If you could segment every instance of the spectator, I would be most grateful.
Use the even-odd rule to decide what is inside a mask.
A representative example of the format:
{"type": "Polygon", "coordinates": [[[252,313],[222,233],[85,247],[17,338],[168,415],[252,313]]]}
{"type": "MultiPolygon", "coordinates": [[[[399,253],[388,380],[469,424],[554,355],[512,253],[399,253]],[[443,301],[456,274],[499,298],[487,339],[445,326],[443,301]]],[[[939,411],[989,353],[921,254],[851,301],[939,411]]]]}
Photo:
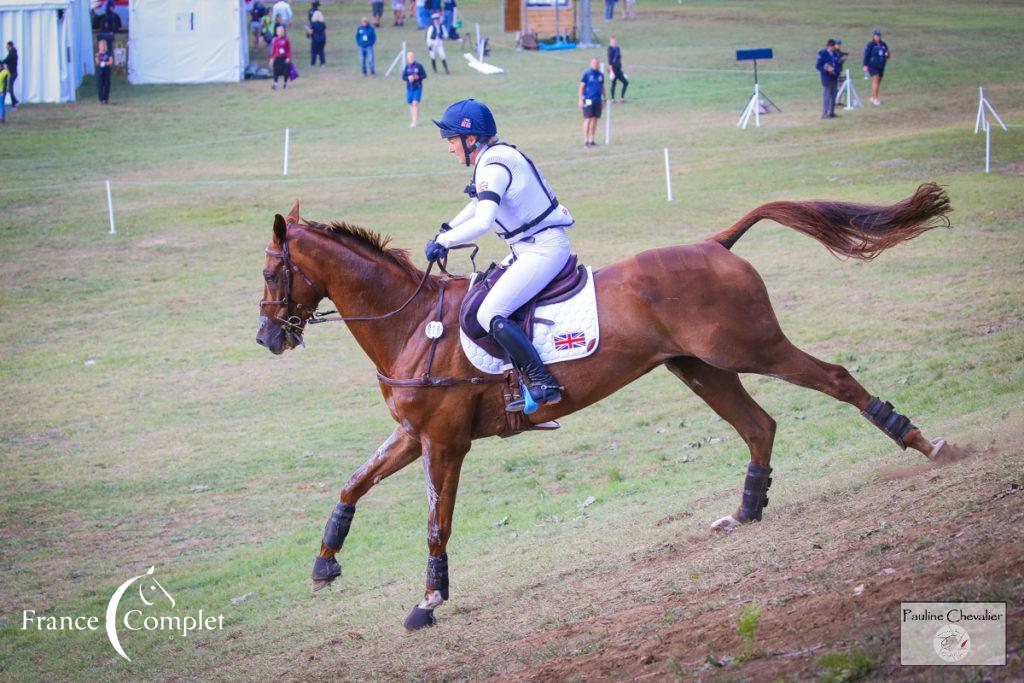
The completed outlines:
{"type": "Polygon", "coordinates": [[[882,39],[880,30],[875,28],[871,42],[867,43],[865,47],[863,61],[863,70],[871,76],[872,84],[872,90],[871,103],[876,106],[880,105],[879,92],[880,83],[882,79],[887,61],[891,54],[886,43],[882,39]]]}
{"type": "Polygon", "coordinates": [[[104,4],[105,9],[104,14],[104,31],[108,33],[114,33],[117,27],[116,23],[115,0],[106,0],[104,4]]]}
{"type": "Polygon", "coordinates": [[[325,54],[326,34],[327,28],[324,19],[324,15],[319,9],[313,12],[307,33],[311,41],[311,66],[315,66],[317,58],[319,57],[321,67],[325,66],[325,54]]]}
{"type": "Polygon", "coordinates": [[[604,20],[608,22],[612,21],[614,17],[614,13],[616,0],[605,0],[605,13],[604,20]]]}
{"type": "Polygon", "coordinates": [[[597,146],[594,137],[598,121],[601,115],[602,104],[605,99],[604,76],[599,69],[599,63],[597,58],[592,58],[590,68],[583,74],[579,88],[579,104],[583,113],[583,130],[585,147],[597,146]]]}
{"type": "Polygon", "coordinates": [[[9,74],[5,92],[1,93],[6,100],[6,93],[10,93],[12,109],[17,111],[18,105],[18,100],[15,95],[14,90],[14,85],[18,75],[19,58],[17,49],[12,41],[6,42],[7,53],[3,62],[6,66],[9,74]]]}
{"type": "Polygon", "coordinates": [[[426,0],[415,0],[417,21],[418,29],[423,30],[429,25],[430,21],[429,19],[430,15],[426,5],[426,0]]]}
{"type": "Polygon", "coordinates": [[[269,12],[262,17],[260,31],[268,50],[268,54],[271,54],[270,47],[274,38],[275,31],[274,18],[269,12]]]}
{"type": "Polygon", "coordinates": [[[634,20],[636,17],[635,6],[636,0],[624,0],[623,7],[623,20],[634,20]]]}
{"type": "Polygon", "coordinates": [[[838,56],[836,52],[836,42],[832,39],[827,39],[826,48],[820,51],[818,57],[815,68],[820,72],[821,83],[823,88],[822,111],[821,119],[838,117],[834,112],[838,82],[838,56]]]}
{"type": "Polygon", "coordinates": [[[291,25],[293,18],[293,12],[288,0],[280,0],[273,5],[272,14],[275,25],[283,26],[286,31],[291,25]]]}
{"type": "Polygon", "coordinates": [[[250,17],[251,19],[250,26],[254,39],[254,45],[258,48],[261,35],[261,24],[263,17],[269,12],[261,0],[256,0],[253,4],[250,10],[250,17]]]}
{"type": "Polygon", "coordinates": [[[393,26],[399,27],[400,26],[404,26],[405,10],[405,5],[404,0],[392,0],[392,8],[394,19],[393,26]]]}
{"type": "Polygon", "coordinates": [[[374,51],[374,46],[376,42],[376,33],[373,27],[369,25],[367,18],[363,17],[356,31],[356,41],[360,50],[361,66],[362,73],[365,78],[368,71],[371,76],[375,78],[374,51]]]}
{"type": "Polygon", "coordinates": [[[410,110],[411,122],[409,128],[416,128],[418,121],[419,104],[422,96],[422,82],[427,76],[424,67],[416,61],[414,53],[410,50],[406,55],[406,64],[402,73],[402,80],[406,82],[407,92],[406,97],[410,110]]]}
{"type": "Polygon", "coordinates": [[[320,10],[320,4],[319,0],[314,0],[311,4],[307,14],[307,20],[312,23],[314,13],[320,10]]]}
{"type": "Polygon", "coordinates": [[[100,39],[98,42],[98,50],[95,55],[95,63],[97,67],[96,76],[98,93],[98,97],[101,104],[108,104],[111,84],[111,76],[113,61],[113,55],[109,48],[106,40],[100,39]]]}
{"type": "Polygon", "coordinates": [[[612,72],[613,79],[611,85],[611,98],[614,102],[617,82],[621,81],[622,85],[621,97],[620,102],[625,102],[625,94],[629,83],[623,71],[621,61],[621,50],[618,45],[617,40],[613,35],[609,40],[609,46],[607,50],[607,57],[609,66],[612,72]]]}
{"type": "Polygon", "coordinates": [[[278,78],[283,76],[283,88],[287,89],[287,84],[289,80],[291,69],[292,48],[289,40],[285,34],[285,27],[279,24],[276,29],[276,36],[273,41],[271,47],[271,56],[270,60],[273,70],[273,80],[272,89],[276,91],[278,78]]]}
{"type": "Polygon", "coordinates": [[[6,91],[10,75],[5,62],[0,61],[0,123],[5,123],[6,117],[6,91]]]}
{"type": "Polygon", "coordinates": [[[432,64],[433,73],[437,73],[436,59],[440,57],[446,74],[450,74],[446,59],[446,55],[444,46],[444,42],[449,36],[446,28],[441,22],[441,16],[435,13],[432,18],[432,24],[427,28],[426,35],[426,42],[432,64]]]}
{"type": "Polygon", "coordinates": [[[373,20],[373,25],[380,28],[384,4],[383,0],[369,0],[371,8],[371,13],[373,20]]]}
{"type": "Polygon", "coordinates": [[[442,22],[447,31],[449,39],[454,39],[456,36],[454,24],[455,11],[457,5],[456,0],[443,0],[443,18],[442,22]]]}

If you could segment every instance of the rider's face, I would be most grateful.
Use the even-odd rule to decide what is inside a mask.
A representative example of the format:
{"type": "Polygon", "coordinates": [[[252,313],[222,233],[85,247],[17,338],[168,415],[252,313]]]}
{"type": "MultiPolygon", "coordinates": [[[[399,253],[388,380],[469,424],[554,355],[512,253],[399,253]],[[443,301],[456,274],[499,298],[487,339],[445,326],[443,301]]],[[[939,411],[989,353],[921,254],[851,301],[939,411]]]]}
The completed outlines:
{"type": "MultiPolygon", "coordinates": [[[[460,136],[454,136],[447,139],[449,153],[458,159],[460,163],[466,163],[466,157],[460,140],[460,136]]],[[[476,135],[466,136],[466,145],[472,150],[478,139],[476,135]]],[[[472,151],[470,154],[470,163],[472,160],[472,151]]]]}

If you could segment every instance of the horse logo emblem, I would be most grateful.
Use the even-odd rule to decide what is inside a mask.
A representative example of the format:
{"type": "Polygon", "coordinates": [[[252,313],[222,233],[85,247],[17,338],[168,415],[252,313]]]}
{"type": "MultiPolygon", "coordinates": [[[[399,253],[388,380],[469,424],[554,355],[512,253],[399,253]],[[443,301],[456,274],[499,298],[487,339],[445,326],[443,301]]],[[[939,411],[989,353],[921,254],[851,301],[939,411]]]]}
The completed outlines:
{"type": "Polygon", "coordinates": [[[116,652],[127,661],[132,661],[125,652],[119,641],[116,624],[118,607],[124,594],[133,584],[141,579],[149,578],[148,582],[144,581],[138,584],[138,591],[142,603],[147,606],[151,606],[155,603],[149,598],[157,599],[161,592],[169,601],[172,608],[176,605],[175,600],[153,576],[155,569],[155,565],[150,567],[145,574],[130,578],[119,586],[112,596],[107,607],[105,619],[107,636],[116,652]]]}
{"type": "Polygon", "coordinates": [[[971,647],[970,637],[965,628],[955,624],[947,624],[938,630],[933,639],[933,648],[937,655],[946,662],[959,662],[967,656],[971,647]]]}

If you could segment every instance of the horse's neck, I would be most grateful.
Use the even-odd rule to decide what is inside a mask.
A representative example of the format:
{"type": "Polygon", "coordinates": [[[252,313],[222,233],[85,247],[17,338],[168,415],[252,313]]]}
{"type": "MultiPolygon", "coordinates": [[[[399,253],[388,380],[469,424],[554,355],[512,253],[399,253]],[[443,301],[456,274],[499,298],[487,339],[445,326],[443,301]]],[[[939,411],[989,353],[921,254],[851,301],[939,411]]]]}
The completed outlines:
{"type": "MultiPolygon", "coordinates": [[[[383,316],[398,309],[410,299],[419,284],[385,255],[373,253],[364,246],[350,245],[317,235],[315,254],[330,254],[319,259],[313,279],[324,284],[329,299],[342,317],[364,317],[383,316]]],[[[426,285],[420,294],[401,312],[381,320],[353,321],[347,324],[357,342],[378,369],[389,374],[403,349],[436,304],[436,289],[426,285]]]]}

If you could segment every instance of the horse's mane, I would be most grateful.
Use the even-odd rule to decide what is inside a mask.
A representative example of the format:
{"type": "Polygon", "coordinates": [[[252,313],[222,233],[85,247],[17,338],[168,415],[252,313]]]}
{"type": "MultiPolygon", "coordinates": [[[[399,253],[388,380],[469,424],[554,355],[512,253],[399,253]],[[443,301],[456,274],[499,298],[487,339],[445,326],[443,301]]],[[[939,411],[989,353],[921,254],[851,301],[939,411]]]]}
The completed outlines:
{"type": "MultiPolygon", "coordinates": [[[[389,260],[417,281],[421,280],[424,275],[424,271],[418,268],[412,260],[407,250],[398,248],[389,247],[391,236],[384,235],[364,227],[343,222],[332,221],[328,224],[319,223],[303,219],[300,225],[317,231],[333,238],[346,237],[352,239],[389,260]]],[[[429,280],[436,280],[438,276],[431,276],[429,280]]]]}

